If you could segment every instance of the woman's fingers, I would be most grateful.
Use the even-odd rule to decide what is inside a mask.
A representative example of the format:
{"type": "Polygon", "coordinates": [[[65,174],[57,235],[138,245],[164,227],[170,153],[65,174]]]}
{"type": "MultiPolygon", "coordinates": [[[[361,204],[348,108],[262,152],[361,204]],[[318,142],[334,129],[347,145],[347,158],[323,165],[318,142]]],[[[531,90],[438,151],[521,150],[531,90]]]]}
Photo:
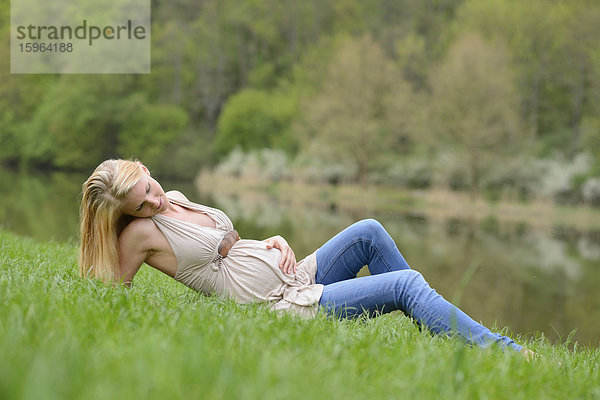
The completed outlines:
{"type": "Polygon", "coordinates": [[[296,272],[296,261],[294,252],[288,246],[286,253],[285,251],[286,256],[284,262],[284,268],[282,268],[283,271],[288,274],[292,274],[296,272]]]}
{"type": "Polygon", "coordinates": [[[281,256],[280,260],[279,267],[284,273],[288,274],[292,274],[296,272],[296,267],[297,265],[295,255],[292,249],[284,239],[280,237],[275,237],[268,240],[265,240],[267,249],[274,248],[278,248],[281,252],[281,256]]]}
{"type": "Polygon", "coordinates": [[[284,273],[289,274],[295,273],[295,256],[292,250],[289,246],[284,246],[280,248],[282,254],[279,265],[280,268],[284,273]]]}

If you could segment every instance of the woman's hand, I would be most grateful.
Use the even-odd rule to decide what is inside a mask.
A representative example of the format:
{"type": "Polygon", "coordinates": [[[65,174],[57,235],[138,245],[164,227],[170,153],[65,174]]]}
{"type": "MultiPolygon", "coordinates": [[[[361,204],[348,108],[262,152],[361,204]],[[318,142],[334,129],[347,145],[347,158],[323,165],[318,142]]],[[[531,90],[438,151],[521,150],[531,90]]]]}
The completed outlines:
{"type": "Polygon", "coordinates": [[[267,249],[275,248],[281,250],[281,256],[280,260],[279,267],[284,273],[289,274],[295,274],[297,265],[295,255],[293,251],[284,238],[278,235],[264,240],[267,245],[267,249]]]}

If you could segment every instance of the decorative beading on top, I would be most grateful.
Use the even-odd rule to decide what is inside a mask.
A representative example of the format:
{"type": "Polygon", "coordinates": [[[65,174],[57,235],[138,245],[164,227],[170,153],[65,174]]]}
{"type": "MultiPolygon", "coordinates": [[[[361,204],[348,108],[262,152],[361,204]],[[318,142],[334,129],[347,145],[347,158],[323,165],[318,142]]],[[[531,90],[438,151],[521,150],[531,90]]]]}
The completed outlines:
{"type": "Polygon", "coordinates": [[[211,267],[212,270],[214,271],[218,271],[220,268],[222,264],[223,256],[222,257],[219,253],[212,262],[211,267]]]}

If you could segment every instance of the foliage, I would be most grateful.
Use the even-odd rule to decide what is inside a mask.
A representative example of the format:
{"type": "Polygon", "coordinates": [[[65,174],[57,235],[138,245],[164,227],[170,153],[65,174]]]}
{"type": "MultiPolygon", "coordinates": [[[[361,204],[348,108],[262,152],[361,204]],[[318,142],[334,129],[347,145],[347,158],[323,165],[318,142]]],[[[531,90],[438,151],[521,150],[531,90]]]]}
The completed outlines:
{"type": "Polygon", "coordinates": [[[280,150],[274,150],[269,148],[265,148],[244,153],[238,146],[215,168],[217,174],[228,176],[233,176],[242,178],[259,179],[263,179],[269,181],[278,181],[290,177],[290,166],[286,153],[280,150]]]}
{"type": "Polygon", "coordinates": [[[576,156],[573,160],[563,160],[559,159],[547,160],[538,160],[537,167],[541,169],[540,189],[536,191],[541,195],[548,197],[560,202],[575,202],[581,198],[580,188],[575,185],[575,179],[589,169],[591,162],[590,154],[582,153],[576,156]]]}
{"type": "Polygon", "coordinates": [[[410,89],[383,50],[369,35],[356,39],[349,39],[342,44],[322,80],[322,90],[313,98],[307,99],[303,118],[295,130],[303,138],[305,151],[323,158],[330,158],[335,161],[344,163],[353,162],[357,167],[357,177],[360,182],[365,183],[369,174],[376,168],[382,154],[389,151],[394,142],[400,142],[402,135],[408,135],[404,126],[391,123],[391,115],[400,114],[406,118],[410,115],[406,111],[410,96],[410,89]]]}
{"type": "Polygon", "coordinates": [[[36,164],[54,165],[65,168],[82,169],[92,169],[107,156],[113,156],[117,154],[116,148],[119,128],[119,122],[114,119],[118,115],[122,104],[129,99],[123,96],[127,91],[126,79],[116,81],[109,79],[85,79],[66,75],[52,84],[29,124],[29,129],[24,132],[25,144],[23,151],[24,159],[36,164]]]}
{"type": "Polygon", "coordinates": [[[139,158],[150,165],[165,161],[165,150],[183,131],[187,123],[187,114],[177,106],[171,105],[160,105],[148,104],[147,100],[142,97],[132,98],[127,106],[130,110],[124,110],[128,116],[123,122],[122,128],[119,133],[117,149],[118,153],[127,158],[139,158]]]}
{"type": "MultiPolygon", "coordinates": [[[[449,179],[438,179],[436,170],[450,152],[465,159],[466,171],[455,168],[454,187],[475,192],[489,184],[500,191],[513,185],[508,177],[500,179],[499,166],[515,164],[512,155],[521,160],[552,159],[569,161],[585,149],[593,157],[589,170],[582,173],[576,187],[600,173],[600,24],[600,4],[588,1],[546,0],[454,0],[422,1],[339,0],[288,2],[273,0],[221,0],[168,2],[161,0],[152,3],[152,73],[147,75],[91,75],[87,76],[10,74],[9,46],[0,46],[0,163],[87,171],[103,159],[116,156],[138,156],[155,165],[153,169],[171,176],[190,177],[195,170],[221,160],[237,146],[246,152],[265,147],[284,150],[290,164],[312,161],[317,176],[319,166],[329,165],[328,180],[391,181],[403,186],[406,180],[393,175],[419,157],[425,157],[434,187],[449,179]]],[[[10,2],[2,0],[0,4],[0,36],[8,44],[10,32],[10,2]]]]}
{"type": "Polygon", "coordinates": [[[500,43],[493,46],[486,43],[477,35],[465,35],[457,41],[449,51],[448,56],[433,76],[432,81],[432,112],[439,138],[443,140],[443,144],[463,155],[469,175],[468,180],[469,185],[476,194],[480,187],[482,178],[492,162],[505,162],[523,142],[518,117],[518,100],[506,53],[500,43]]]}
{"type": "MultiPolygon", "coordinates": [[[[557,135],[562,139],[560,143],[571,155],[580,148],[581,125],[585,117],[593,115],[595,107],[593,98],[598,84],[591,79],[597,69],[594,58],[598,47],[590,42],[600,39],[600,33],[597,22],[600,8],[587,2],[574,2],[538,0],[523,2],[512,0],[488,0],[484,1],[467,1],[461,8],[455,24],[462,29],[474,29],[488,37],[503,39],[513,54],[518,76],[518,82],[523,101],[521,111],[522,119],[537,137],[557,135]]],[[[545,153],[553,153],[557,148],[548,148],[545,153]]]]}
{"type": "Polygon", "coordinates": [[[0,163],[19,163],[23,157],[24,147],[27,143],[28,122],[48,87],[54,77],[41,75],[12,75],[10,65],[10,49],[8,45],[10,32],[10,1],[2,0],[0,4],[0,37],[5,45],[0,46],[0,163]]]}
{"type": "Polygon", "coordinates": [[[592,205],[596,205],[596,206],[600,205],[600,178],[588,178],[582,186],[582,195],[585,202],[592,205]]]}
{"type": "Polygon", "coordinates": [[[135,92],[135,80],[131,78],[81,79],[77,77],[66,76],[55,83],[38,109],[29,126],[23,152],[25,158],[33,163],[43,163],[70,169],[91,169],[107,157],[140,158],[151,164],[162,160],[166,146],[185,128],[187,117],[184,112],[174,106],[153,105],[149,103],[144,94],[135,92]]]}
{"type": "Polygon", "coordinates": [[[412,159],[404,158],[403,160],[394,162],[378,176],[376,174],[376,181],[381,181],[382,183],[393,184],[398,186],[419,189],[424,189],[430,187],[433,181],[434,175],[434,168],[432,164],[423,158],[419,157],[412,159]]]}
{"type": "Polygon", "coordinates": [[[231,97],[219,120],[218,128],[214,143],[214,151],[219,154],[225,155],[234,148],[238,146],[245,150],[258,149],[266,147],[294,152],[297,147],[296,140],[290,135],[289,126],[296,109],[296,102],[293,97],[280,94],[273,94],[253,89],[246,89],[231,97]]]}
{"type": "Polygon", "coordinates": [[[207,143],[209,141],[205,132],[200,133],[191,131],[186,131],[183,135],[178,137],[166,146],[158,162],[153,165],[153,172],[156,171],[158,176],[162,178],[166,177],[174,180],[192,182],[197,175],[199,170],[211,159],[210,149],[207,143]]]}

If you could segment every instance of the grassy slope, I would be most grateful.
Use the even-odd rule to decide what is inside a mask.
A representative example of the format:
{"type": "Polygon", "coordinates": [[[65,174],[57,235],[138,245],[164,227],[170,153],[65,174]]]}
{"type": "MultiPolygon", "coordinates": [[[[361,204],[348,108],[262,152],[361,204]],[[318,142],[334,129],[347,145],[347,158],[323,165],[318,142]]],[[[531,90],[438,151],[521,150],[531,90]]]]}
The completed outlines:
{"type": "Polygon", "coordinates": [[[72,244],[40,243],[0,231],[0,398],[62,399],[177,398],[281,399],[312,398],[382,398],[600,398],[600,351],[578,348],[570,353],[566,346],[550,346],[541,339],[527,344],[543,355],[544,359],[529,363],[514,354],[468,348],[453,340],[422,333],[406,318],[397,313],[366,321],[337,321],[320,316],[311,320],[275,315],[259,305],[240,306],[228,301],[204,297],[148,268],[142,269],[132,290],[109,288],[95,282],[76,278],[75,248],[72,244]]]}

